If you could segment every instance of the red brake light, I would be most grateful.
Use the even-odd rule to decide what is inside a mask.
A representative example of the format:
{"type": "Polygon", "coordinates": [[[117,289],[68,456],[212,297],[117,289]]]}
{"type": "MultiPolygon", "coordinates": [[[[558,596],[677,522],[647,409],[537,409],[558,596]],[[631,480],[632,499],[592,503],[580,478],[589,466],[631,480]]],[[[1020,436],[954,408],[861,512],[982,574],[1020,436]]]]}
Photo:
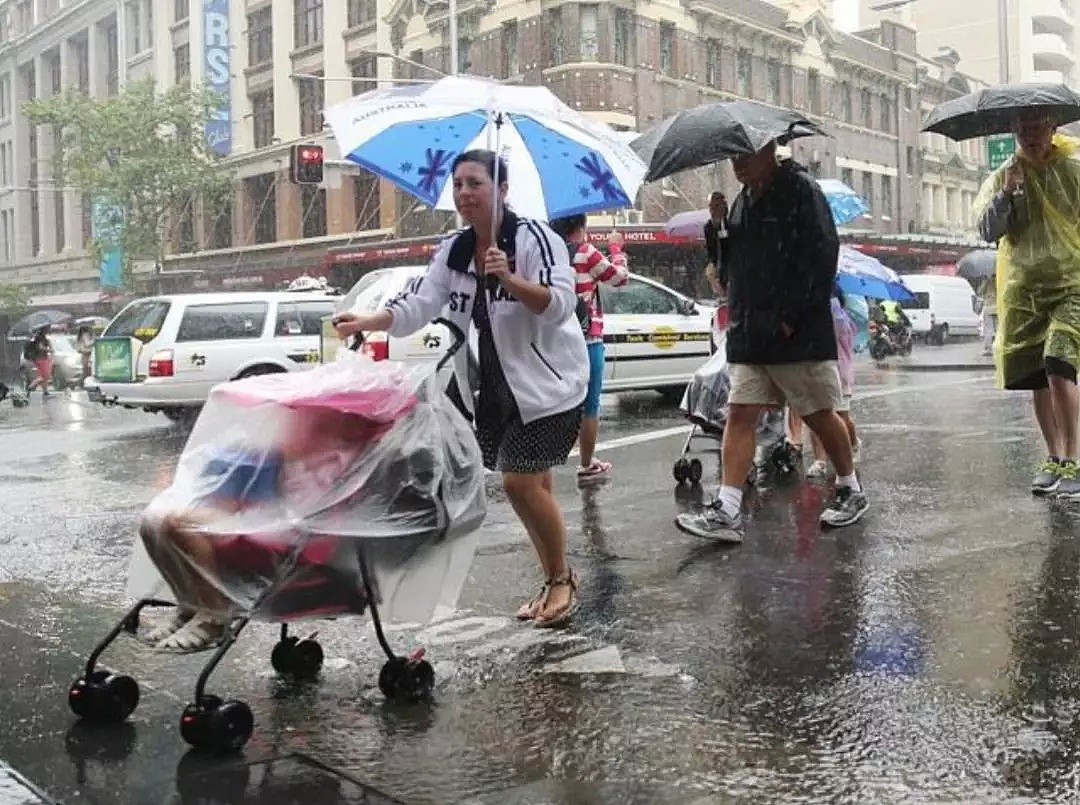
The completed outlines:
{"type": "Polygon", "coordinates": [[[153,355],[150,359],[148,373],[148,377],[170,377],[174,376],[174,363],[172,350],[164,350],[153,355]]]}
{"type": "Polygon", "coordinates": [[[387,360],[389,357],[389,343],[384,335],[376,341],[369,335],[361,347],[360,350],[363,354],[376,361],[387,360]]]}

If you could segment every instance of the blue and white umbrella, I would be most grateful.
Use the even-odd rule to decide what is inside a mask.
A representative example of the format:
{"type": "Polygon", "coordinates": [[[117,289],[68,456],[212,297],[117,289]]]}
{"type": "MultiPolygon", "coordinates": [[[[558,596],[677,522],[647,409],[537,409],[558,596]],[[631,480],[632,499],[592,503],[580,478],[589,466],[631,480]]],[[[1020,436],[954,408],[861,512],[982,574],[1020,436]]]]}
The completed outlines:
{"type": "Polygon", "coordinates": [[[567,215],[631,207],[647,168],[638,156],[607,127],[596,124],[570,108],[544,87],[508,85],[469,77],[452,76],[430,84],[374,90],[327,109],[325,113],[344,158],[378,174],[430,206],[443,210],[454,210],[450,165],[460,152],[478,148],[496,150],[506,159],[509,181],[508,203],[521,214],[546,220],[567,215]]]}
{"type": "Polygon", "coordinates": [[[857,295],[875,299],[896,301],[901,303],[915,301],[916,297],[906,285],[898,274],[874,258],[848,246],[840,246],[836,283],[844,293],[857,295]]]}
{"type": "Polygon", "coordinates": [[[868,202],[842,181],[834,179],[820,179],[818,183],[825,195],[830,207],[835,222],[838,226],[846,224],[870,212],[871,208],[868,202]]]}

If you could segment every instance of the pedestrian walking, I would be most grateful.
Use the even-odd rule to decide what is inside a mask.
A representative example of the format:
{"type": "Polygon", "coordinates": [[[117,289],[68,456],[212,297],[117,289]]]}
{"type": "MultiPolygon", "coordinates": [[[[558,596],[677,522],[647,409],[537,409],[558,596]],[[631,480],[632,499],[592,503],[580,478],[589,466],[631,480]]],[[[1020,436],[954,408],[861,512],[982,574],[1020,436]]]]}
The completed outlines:
{"type": "Polygon", "coordinates": [[[996,278],[992,276],[984,280],[980,289],[982,308],[981,312],[982,324],[983,356],[991,356],[993,352],[993,344],[997,330],[997,303],[996,278]]]}
{"type": "Polygon", "coordinates": [[[975,202],[980,233],[987,242],[998,242],[997,312],[1000,318],[995,353],[998,385],[1004,389],[1029,391],[1033,394],[1035,414],[1049,455],[1032,477],[1032,493],[1080,498],[1080,447],[1078,443],[1080,396],[1077,386],[1077,369],[1080,359],[1080,140],[1055,134],[1056,124],[1046,111],[1035,107],[1018,113],[1013,127],[1020,151],[986,180],[975,202]]]}
{"type": "MultiPolygon", "coordinates": [[[[441,242],[424,277],[387,302],[384,310],[369,314],[345,313],[333,321],[342,338],[363,331],[387,331],[396,338],[411,334],[448,307],[450,319],[465,331],[474,326],[479,337],[479,395],[474,421],[486,468],[501,471],[504,490],[537,551],[545,579],[538,593],[517,610],[517,617],[544,628],[567,624],[577,607],[578,577],[567,561],[565,520],[552,490],[552,467],[565,463],[577,438],[589,375],[586,341],[576,316],[575,273],[564,243],[545,223],[516,215],[504,202],[508,189],[506,164],[491,151],[475,150],[459,154],[452,164],[454,202],[467,227],[441,242]],[[497,203],[494,181],[498,177],[497,203]]],[[[467,389],[467,355],[462,352],[455,366],[460,388],[467,389]]]]}
{"type": "Polygon", "coordinates": [[[704,234],[707,255],[705,270],[705,276],[712,290],[718,297],[726,296],[726,290],[719,281],[720,241],[727,237],[726,222],[728,214],[728,206],[726,198],[721,191],[714,191],[710,196],[708,208],[709,212],[709,217],[704,226],[704,234]]]}
{"type": "Polygon", "coordinates": [[[727,222],[728,237],[720,243],[719,282],[727,288],[730,310],[726,352],[731,365],[729,411],[722,446],[722,484],[717,499],[700,513],[679,515],[677,527],[696,536],[740,543],[745,532],[742,508],[743,486],[753,461],[757,421],[764,408],[787,405],[820,437],[838,473],[834,495],[820,517],[822,525],[833,527],[848,526],[861,518],[870,506],[855,473],[849,436],[836,410],[842,403],[830,302],[836,277],[839,243],[830,208],[820,188],[802,167],[790,160],[777,161],[775,140],[755,154],[734,159],[734,170],[743,187],[733,204],[727,222]]]}
{"type": "Polygon", "coordinates": [[[84,381],[91,376],[91,358],[95,339],[92,328],[85,324],[80,326],[77,334],[75,346],[81,357],[82,365],[82,372],[84,381]]]}
{"type": "Polygon", "coordinates": [[[36,371],[36,376],[27,389],[28,393],[41,386],[44,398],[50,395],[49,387],[52,380],[53,356],[52,346],[48,338],[49,326],[44,326],[35,331],[32,338],[26,344],[23,355],[24,359],[32,363],[36,371]]]}
{"type": "Polygon", "coordinates": [[[576,293],[586,307],[588,320],[585,333],[589,365],[589,379],[579,437],[580,464],[577,472],[579,480],[585,481],[605,476],[612,469],[612,463],[595,458],[595,449],[598,436],[600,401],[605,369],[605,350],[603,338],[603,314],[599,286],[618,287],[625,285],[628,279],[627,260],[622,248],[622,235],[616,231],[609,235],[607,244],[610,258],[606,257],[588,240],[587,219],[585,215],[577,215],[551,221],[551,228],[566,241],[575,272],[576,293]]]}
{"type": "MultiPolygon", "coordinates": [[[[854,363],[855,344],[857,329],[855,323],[847,311],[847,301],[842,291],[836,287],[831,302],[831,308],[838,355],[837,367],[841,389],[841,402],[837,409],[837,413],[845,425],[851,444],[853,463],[857,464],[860,458],[861,444],[851,412],[851,406],[855,376],[854,363]]],[[[828,457],[820,438],[815,434],[811,434],[814,459],[807,472],[807,478],[823,478],[828,473],[828,457]]]]}

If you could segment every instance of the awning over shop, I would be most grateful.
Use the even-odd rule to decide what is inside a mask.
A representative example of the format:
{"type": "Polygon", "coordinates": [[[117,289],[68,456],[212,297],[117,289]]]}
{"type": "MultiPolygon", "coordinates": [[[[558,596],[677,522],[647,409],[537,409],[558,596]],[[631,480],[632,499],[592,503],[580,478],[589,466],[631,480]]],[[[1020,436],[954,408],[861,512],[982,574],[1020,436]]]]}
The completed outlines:
{"type": "Polygon", "coordinates": [[[110,297],[99,290],[95,291],[33,296],[28,303],[29,308],[57,308],[86,306],[99,304],[108,300],[110,297]]]}

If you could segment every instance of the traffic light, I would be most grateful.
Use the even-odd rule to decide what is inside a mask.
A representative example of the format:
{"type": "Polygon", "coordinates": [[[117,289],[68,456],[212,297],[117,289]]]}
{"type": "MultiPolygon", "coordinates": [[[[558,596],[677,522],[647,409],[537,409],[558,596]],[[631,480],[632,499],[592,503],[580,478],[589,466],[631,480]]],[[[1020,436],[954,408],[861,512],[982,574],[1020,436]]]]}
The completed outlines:
{"type": "Polygon", "coordinates": [[[317,184],[323,182],[324,170],[324,149],[321,145],[302,144],[292,146],[290,153],[290,178],[293,183],[302,184],[317,184]]]}

